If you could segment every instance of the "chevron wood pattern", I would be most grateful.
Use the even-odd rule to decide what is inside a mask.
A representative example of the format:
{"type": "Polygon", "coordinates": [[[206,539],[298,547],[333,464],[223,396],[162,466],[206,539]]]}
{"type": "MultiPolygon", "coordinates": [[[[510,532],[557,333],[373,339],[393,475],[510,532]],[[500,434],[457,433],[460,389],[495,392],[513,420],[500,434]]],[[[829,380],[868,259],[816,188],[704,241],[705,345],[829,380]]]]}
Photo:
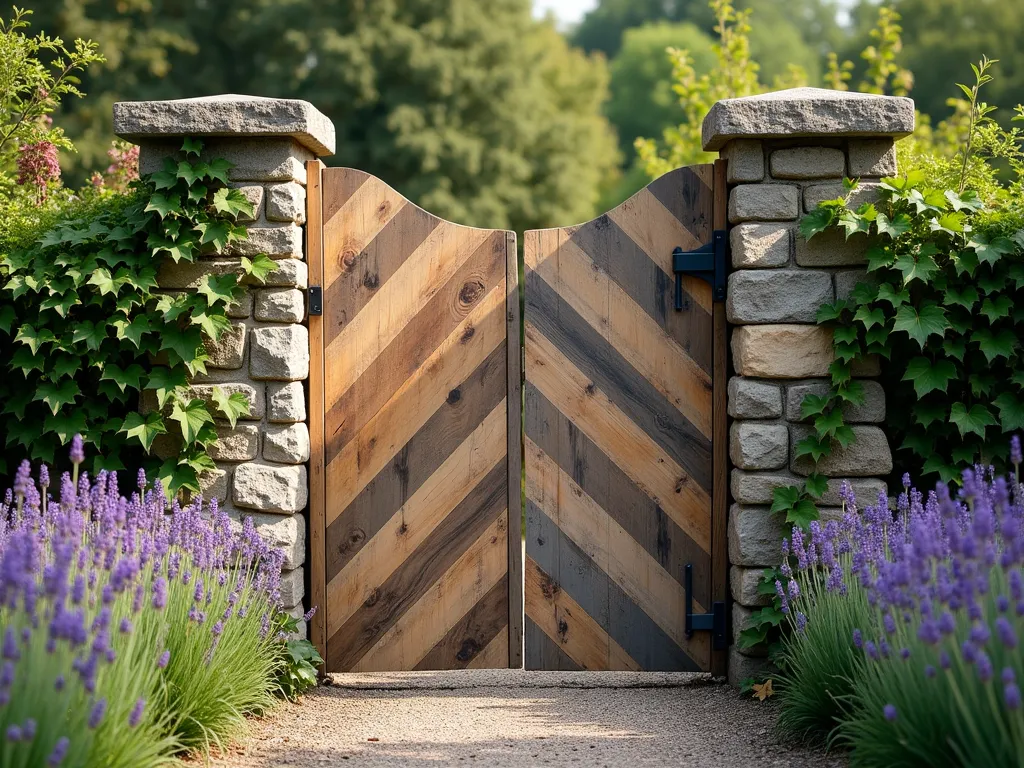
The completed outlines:
{"type": "Polygon", "coordinates": [[[522,621],[518,563],[510,570],[509,551],[520,556],[519,482],[511,489],[509,478],[519,476],[519,321],[515,239],[513,233],[455,225],[424,212],[374,176],[345,167],[323,170],[324,386],[326,657],[328,672],[505,667],[521,658],[522,621]]]}
{"type": "Polygon", "coordinates": [[[715,480],[713,386],[716,329],[709,284],[689,277],[684,284],[685,311],[673,309],[672,250],[678,246],[690,250],[712,241],[714,166],[699,165],[670,172],[609,213],[583,225],[525,233],[525,471],[526,475],[525,660],[529,669],[709,670],[712,664],[709,633],[685,637],[684,565],[693,563],[696,612],[711,604],[712,512],[715,480]]]}

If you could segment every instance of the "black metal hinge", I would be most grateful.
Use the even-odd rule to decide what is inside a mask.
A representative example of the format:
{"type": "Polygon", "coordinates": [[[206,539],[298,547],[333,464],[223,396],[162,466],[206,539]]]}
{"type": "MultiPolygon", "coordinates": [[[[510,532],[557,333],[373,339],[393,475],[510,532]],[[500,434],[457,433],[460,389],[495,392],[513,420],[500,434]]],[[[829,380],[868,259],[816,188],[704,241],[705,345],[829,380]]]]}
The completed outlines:
{"type": "Polygon", "coordinates": [[[681,311],[683,307],[682,278],[683,274],[695,276],[709,283],[712,288],[713,301],[719,302],[726,300],[727,242],[726,230],[714,230],[712,242],[692,251],[685,251],[680,247],[675,248],[672,254],[675,277],[675,309],[681,311]]]}
{"type": "Polygon", "coordinates": [[[323,295],[321,286],[310,286],[308,289],[308,314],[311,316],[321,316],[323,313],[323,295]]]}
{"type": "Polygon", "coordinates": [[[686,564],[685,569],[685,637],[690,639],[695,631],[712,631],[712,646],[714,650],[724,650],[727,646],[727,626],[726,605],[724,601],[717,601],[711,604],[712,612],[703,614],[693,614],[693,605],[692,564],[686,564]]]}

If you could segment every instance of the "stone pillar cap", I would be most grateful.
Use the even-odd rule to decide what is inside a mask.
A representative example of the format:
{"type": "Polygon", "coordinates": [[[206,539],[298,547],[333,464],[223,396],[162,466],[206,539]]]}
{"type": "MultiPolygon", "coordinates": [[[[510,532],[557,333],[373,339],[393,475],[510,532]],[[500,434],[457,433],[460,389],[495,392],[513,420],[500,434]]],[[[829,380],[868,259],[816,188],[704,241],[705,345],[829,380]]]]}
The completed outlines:
{"type": "Polygon", "coordinates": [[[705,151],[719,150],[729,141],[742,138],[759,139],[799,137],[906,136],[913,132],[915,125],[914,101],[910,98],[885,96],[848,91],[838,91],[809,87],[783,90],[754,96],[722,100],[713,105],[702,124],[702,144],[705,151]]]}
{"type": "Polygon", "coordinates": [[[302,100],[269,98],[244,95],[227,94],[214,96],[162,101],[119,102],[113,106],[114,134],[133,141],[158,137],[185,136],[291,137],[320,157],[335,153],[335,131],[333,123],[310,103],[302,100]]]}

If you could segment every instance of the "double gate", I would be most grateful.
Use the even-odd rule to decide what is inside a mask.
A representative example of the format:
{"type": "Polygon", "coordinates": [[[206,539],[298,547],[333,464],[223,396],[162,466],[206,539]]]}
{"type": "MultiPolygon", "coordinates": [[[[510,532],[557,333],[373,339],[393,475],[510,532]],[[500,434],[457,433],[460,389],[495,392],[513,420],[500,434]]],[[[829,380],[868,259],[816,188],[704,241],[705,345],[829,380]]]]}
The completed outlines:
{"type": "Polygon", "coordinates": [[[311,602],[319,608],[309,628],[329,671],[425,670],[476,667],[724,671],[724,656],[706,628],[725,638],[725,307],[712,299],[711,275],[676,275],[682,260],[699,269],[713,256],[699,252],[725,224],[724,164],[694,166],[671,172],[602,217],[579,226],[526,232],[522,319],[515,233],[455,225],[424,212],[371,174],[311,162],[308,168],[308,243],[311,295],[311,602]]]}

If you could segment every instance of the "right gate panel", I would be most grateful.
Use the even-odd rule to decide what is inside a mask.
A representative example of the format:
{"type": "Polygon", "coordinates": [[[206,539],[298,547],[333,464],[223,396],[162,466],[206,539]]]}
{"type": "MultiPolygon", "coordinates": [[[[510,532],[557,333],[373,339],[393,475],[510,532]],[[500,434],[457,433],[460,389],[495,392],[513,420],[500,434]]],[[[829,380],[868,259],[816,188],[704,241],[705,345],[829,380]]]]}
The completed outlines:
{"type": "Polygon", "coordinates": [[[714,166],[702,165],[672,171],[602,217],[578,226],[525,233],[525,478],[526,482],[525,663],[528,669],[708,670],[711,664],[709,634],[685,638],[684,566],[692,564],[695,613],[711,608],[713,323],[710,285],[689,277],[684,283],[684,310],[674,310],[672,249],[693,250],[712,240],[714,166]]]}

